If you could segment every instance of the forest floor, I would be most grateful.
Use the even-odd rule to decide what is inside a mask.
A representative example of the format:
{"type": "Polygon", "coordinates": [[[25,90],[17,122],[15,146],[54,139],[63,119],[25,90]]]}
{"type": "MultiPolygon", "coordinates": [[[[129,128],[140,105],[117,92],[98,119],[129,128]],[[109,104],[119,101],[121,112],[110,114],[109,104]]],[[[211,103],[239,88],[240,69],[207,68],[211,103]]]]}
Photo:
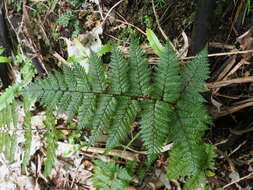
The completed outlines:
{"type": "MultiPolygon", "coordinates": [[[[178,51],[183,50],[183,56],[185,56],[191,42],[191,35],[196,13],[196,4],[190,0],[180,0],[176,1],[170,0],[154,1],[154,8],[149,0],[124,0],[120,1],[114,0],[92,1],[83,1],[51,0],[47,2],[41,1],[21,1],[17,0],[8,5],[7,14],[9,31],[14,47],[22,41],[29,42],[34,51],[29,53],[39,57],[48,72],[59,67],[59,62],[65,63],[71,50],[73,39],[77,38],[83,45],[87,46],[116,43],[125,48],[129,43],[130,35],[138,35],[143,45],[147,44],[145,33],[146,28],[151,28],[157,35],[162,42],[166,42],[166,36],[170,39],[178,51]]],[[[239,5],[244,1],[238,0],[233,2],[223,0],[217,3],[210,26],[209,47],[209,60],[211,71],[210,77],[206,85],[210,90],[205,96],[209,110],[214,119],[213,124],[205,135],[206,141],[216,146],[215,173],[208,178],[209,186],[213,189],[220,187],[230,190],[240,189],[245,190],[253,189],[253,127],[252,122],[253,108],[253,81],[252,77],[253,71],[252,63],[253,35],[252,20],[253,14],[251,9],[243,20],[244,7],[239,5]]],[[[71,174],[66,177],[67,169],[63,171],[59,169],[69,161],[64,159],[60,160],[53,174],[50,179],[44,179],[39,172],[30,172],[37,174],[32,177],[40,189],[92,189],[91,182],[93,165],[92,160],[97,159],[107,160],[109,156],[100,154],[95,151],[90,150],[90,152],[80,151],[72,155],[71,159],[77,161],[75,165],[69,170],[71,174]]],[[[159,177],[153,174],[166,167],[167,152],[163,154],[150,170],[146,178],[142,181],[132,185],[131,189],[182,189],[177,181],[169,182],[163,179],[164,172],[159,177]]],[[[41,148],[35,151],[32,160],[36,166],[39,162],[38,160],[43,154],[43,149],[41,148]]],[[[58,119],[57,126],[66,127],[64,116],[58,119]]],[[[63,130],[66,136],[71,136],[68,131],[63,130]]],[[[35,115],[39,121],[40,115],[35,115]]],[[[136,142],[136,148],[141,143],[136,142]]],[[[155,57],[151,53],[150,58],[155,57]]]]}

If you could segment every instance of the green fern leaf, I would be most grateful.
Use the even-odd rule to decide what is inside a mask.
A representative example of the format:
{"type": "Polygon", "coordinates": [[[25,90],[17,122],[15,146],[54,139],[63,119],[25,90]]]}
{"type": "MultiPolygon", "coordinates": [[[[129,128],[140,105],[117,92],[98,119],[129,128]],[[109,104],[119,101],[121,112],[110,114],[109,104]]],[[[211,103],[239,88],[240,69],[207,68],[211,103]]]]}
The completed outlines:
{"type": "Polygon", "coordinates": [[[82,93],[78,92],[72,92],[69,104],[67,108],[68,121],[69,120],[70,120],[78,113],[79,107],[82,102],[82,93]]]}
{"type": "Polygon", "coordinates": [[[180,63],[177,57],[176,53],[167,46],[166,47],[165,49],[159,53],[161,54],[159,63],[155,73],[155,79],[154,77],[155,85],[155,92],[158,97],[162,97],[165,101],[172,102],[174,102],[179,98],[181,89],[181,84],[182,82],[180,76],[180,69],[179,65],[180,63]]]}
{"type": "Polygon", "coordinates": [[[17,94],[19,89],[19,85],[17,84],[15,84],[11,86],[6,89],[4,93],[0,96],[0,111],[7,107],[8,105],[14,101],[15,97],[17,94]]]}
{"type": "Polygon", "coordinates": [[[197,189],[206,182],[206,178],[203,172],[198,172],[200,173],[196,173],[188,179],[187,180],[185,185],[184,186],[184,190],[188,190],[197,189]]]}
{"type": "MultiPolygon", "coordinates": [[[[170,154],[170,159],[168,168],[170,173],[168,174],[170,178],[178,178],[187,176],[191,178],[185,184],[191,184],[195,183],[199,185],[199,182],[202,181],[202,173],[205,166],[206,150],[205,144],[203,142],[202,137],[204,132],[207,128],[207,124],[211,122],[207,112],[203,106],[204,98],[198,93],[206,91],[203,86],[204,82],[207,78],[208,74],[208,66],[206,56],[207,51],[203,51],[200,55],[186,65],[182,74],[183,84],[180,100],[177,102],[176,109],[176,120],[172,123],[174,123],[173,129],[173,138],[175,145],[172,150],[170,154]]],[[[188,185],[186,185],[187,189],[188,185]]]]}
{"type": "MultiPolygon", "coordinates": [[[[211,120],[204,106],[205,99],[199,94],[205,91],[204,84],[209,72],[206,56],[207,52],[206,50],[187,64],[180,66],[179,61],[176,55],[169,47],[165,47],[160,53],[160,60],[155,69],[154,75],[151,79],[151,70],[145,57],[138,45],[138,41],[134,40],[130,47],[128,62],[124,57],[115,47],[112,52],[111,69],[107,73],[111,76],[107,78],[103,64],[100,57],[93,53],[91,54],[89,72],[88,74],[79,64],[74,64],[70,67],[65,66],[63,74],[56,72],[53,77],[50,75],[48,79],[36,82],[29,87],[27,91],[33,96],[40,98],[41,102],[46,105],[56,105],[60,112],[66,111],[70,120],[77,114],[78,124],[78,128],[87,128],[91,130],[90,143],[94,143],[103,132],[107,132],[109,137],[106,143],[106,150],[110,150],[123,141],[128,135],[131,130],[130,126],[136,120],[140,121],[140,131],[143,142],[148,154],[148,159],[149,165],[159,154],[164,144],[167,140],[172,141],[174,145],[170,153],[168,169],[168,174],[169,178],[185,178],[186,182],[185,189],[191,186],[196,188],[204,181],[205,171],[212,170],[213,153],[212,148],[208,148],[203,141],[203,134],[211,120]]],[[[109,180],[108,176],[101,176],[101,180],[109,180]]],[[[103,186],[104,190],[111,186],[103,186]]]]}
{"type": "Polygon", "coordinates": [[[111,61],[111,65],[110,66],[112,69],[112,78],[111,76],[112,89],[111,89],[113,93],[115,93],[119,94],[127,92],[128,88],[129,90],[128,73],[128,64],[126,60],[124,59],[123,55],[115,46],[112,51],[111,61]]]}
{"type": "Polygon", "coordinates": [[[108,139],[106,145],[107,151],[113,148],[118,145],[124,140],[125,140],[128,134],[128,131],[130,131],[130,127],[131,125],[134,121],[140,108],[138,102],[135,100],[131,100],[128,98],[124,97],[120,97],[119,99],[118,97],[118,102],[120,102],[117,106],[116,111],[111,127],[108,132],[108,139]]]}
{"type": "Polygon", "coordinates": [[[92,132],[91,130],[92,135],[90,138],[91,143],[94,143],[101,134],[102,134],[103,130],[108,129],[110,125],[111,121],[117,105],[117,101],[115,97],[109,96],[100,96],[98,100],[98,108],[95,114],[94,120],[93,123],[93,127],[92,132]]]}
{"type": "Polygon", "coordinates": [[[18,119],[19,115],[18,110],[18,106],[16,101],[14,101],[11,105],[11,113],[12,121],[14,128],[17,128],[18,119]]]}
{"type": "Polygon", "coordinates": [[[77,82],[75,79],[75,77],[73,75],[73,68],[69,66],[64,65],[63,70],[64,74],[64,78],[65,82],[67,85],[68,89],[74,91],[76,90],[77,82]]]}
{"type": "Polygon", "coordinates": [[[81,128],[91,128],[92,126],[92,121],[95,115],[96,108],[97,102],[97,97],[91,94],[84,96],[83,101],[79,109],[79,113],[77,117],[78,119],[78,126],[81,128]]]}
{"type": "Polygon", "coordinates": [[[132,178],[129,174],[126,169],[119,166],[112,162],[106,162],[98,161],[99,160],[95,161],[95,171],[93,179],[93,185],[99,190],[126,190],[130,181],[132,180],[132,178]]]}
{"type": "Polygon", "coordinates": [[[142,115],[142,119],[140,123],[141,125],[141,132],[143,140],[148,152],[149,158],[149,163],[151,163],[154,158],[159,154],[164,143],[167,137],[168,132],[167,128],[169,123],[169,111],[172,109],[170,105],[164,102],[160,101],[147,101],[145,102],[144,103],[144,111],[142,115]]]}
{"type": "Polygon", "coordinates": [[[47,150],[46,156],[46,160],[44,162],[44,168],[43,175],[47,176],[45,177],[49,176],[53,167],[53,165],[56,159],[56,151],[58,146],[57,142],[59,135],[57,129],[55,128],[55,124],[56,120],[52,112],[52,111],[47,110],[46,113],[46,119],[44,122],[45,125],[48,129],[49,130],[45,133],[47,150]]]}
{"type": "Polygon", "coordinates": [[[72,93],[68,91],[66,91],[60,99],[57,105],[59,113],[63,113],[68,108],[70,100],[71,100],[72,93]]]}
{"type": "Polygon", "coordinates": [[[130,65],[129,77],[131,84],[130,89],[130,93],[136,95],[140,95],[147,96],[151,94],[153,89],[151,83],[151,73],[148,67],[148,62],[139,46],[139,42],[137,40],[133,40],[130,46],[129,53],[129,67],[130,65]]]}
{"type": "Polygon", "coordinates": [[[79,91],[83,92],[87,91],[85,92],[89,92],[91,91],[91,87],[88,80],[88,75],[87,75],[84,67],[79,64],[75,64],[73,69],[73,73],[77,84],[77,86],[76,90],[79,91]]]}
{"type": "Polygon", "coordinates": [[[24,174],[26,169],[26,168],[29,162],[30,156],[30,152],[32,144],[32,133],[31,118],[30,105],[35,101],[25,96],[24,99],[24,110],[25,114],[23,128],[24,126],[25,132],[25,137],[24,152],[22,162],[22,167],[21,165],[22,171],[24,174]]]}
{"type": "Polygon", "coordinates": [[[89,75],[92,82],[92,88],[94,92],[103,92],[106,88],[105,71],[103,64],[100,57],[93,52],[91,54],[90,60],[89,75]]]}
{"type": "Polygon", "coordinates": [[[61,89],[63,91],[67,90],[67,84],[65,82],[64,75],[63,74],[59,72],[55,72],[55,78],[58,83],[59,89],[61,89]]]}

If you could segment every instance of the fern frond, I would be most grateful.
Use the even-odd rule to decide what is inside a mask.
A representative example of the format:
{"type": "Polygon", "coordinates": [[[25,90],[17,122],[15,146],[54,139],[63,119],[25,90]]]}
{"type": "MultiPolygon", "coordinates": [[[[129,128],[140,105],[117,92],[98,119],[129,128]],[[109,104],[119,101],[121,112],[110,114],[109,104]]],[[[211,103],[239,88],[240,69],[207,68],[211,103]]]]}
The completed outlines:
{"type": "Polygon", "coordinates": [[[170,159],[168,168],[169,170],[169,178],[176,178],[183,177],[187,176],[190,177],[188,182],[193,185],[192,183],[195,182],[199,185],[199,183],[202,179],[203,174],[200,172],[203,172],[203,168],[205,168],[206,148],[202,138],[204,132],[207,128],[207,126],[210,122],[210,118],[206,110],[203,105],[204,98],[198,93],[206,91],[203,86],[204,82],[207,78],[208,70],[208,66],[206,56],[206,51],[204,51],[188,64],[187,64],[182,73],[183,85],[181,95],[179,100],[176,105],[176,118],[174,122],[173,131],[173,140],[175,144],[170,154],[170,159]]]}
{"type": "Polygon", "coordinates": [[[126,60],[124,59],[123,55],[115,46],[112,51],[110,68],[111,66],[112,70],[112,74],[111,81],[112,85],[111,89],[113,93],[117,93],[119,94],[127,92],[129,88],[128,73],[128,64],[126,60]]]}
{"type": "Polygon", "coordinates": [[[58,85],[57,85],[59,88],[60,89],[63,91],[66,91],[67,89],[67,85],[65,81],[64,76],[63,74],[59,72],[55,72],[54,74],[55,78],[58,83],[58,85]]]}
{"type": "Polygon", "coordinates": [[[15,130],[17,127],[19,114],[18,113],[18,105],[16,101],[14,101],[11,105],[11,113],[12,123],[15,130]]]}
{"type": "Polygon", "coordinates": [[[16,151],[15,152],[17,143],[16,138],[17,140],[16,131],[18,117],[17,112],[17,106],[15,102],[14,100],[14,102],[10,104],[6,107],[0,111],[0,133],[1,137],[0,141],[0,152],[3,152],[5,156],[5,157],[9,162],[13,162],[15,157],[16,151]]]}
{"type": "Polygon", "coordinates": [[[16,135],[19,113],[18,106],[18,101],[15,99],[19,94],[22,89],[22,88],[26,87],[28,83],[30,83],[35,74],[34,69],[32,65],[31,60],[25,57],[22,57],[22,62],[26,63],[25,64],[21,69],[21,81],[18,82],[9,87],[1,94],[0,99],[0,151],[4,152],[5,156],[9,162],[10,162],[14,161],[16,152],[17,142],[17,133],[16,135]]]}
{"type": "Polygon", "coordinates": [[[95,163],[95,172],[93,178],[93,185],[99,190],[126,190],[128,186],[128,185],[132,179],[127,170],[112,162],[104,162],[96,160],[95,163]]]}
{"type": "Polygon", "coordinates": [[[211,170],[213,170],[215,169],[214,164],[215,153],[214,152],[214,146],[213,146],[209,144],[205,144],[205,156],[204,154],[202,160],[203,164],[201,170],[200,170],[188,179],[187,182],[184,187],[185,190],[197,189],[201,186],[199,185],[205,185],[206,181],[206,175],[205,173],[211,170]]]}
{"type": "Polygon", "coordinates": [[[32,135],[31,116],[30,107],[34,101],[34,100],[29,98],[26,96],[24,96],[24,111],[25,115],[24,119],[23,128],[25,129],[25,133],[24,135],[25,139],[24,150],[22,162],[21,168],[22,166],[22,172],[25,173],[25,170],[29,162],[30,156],[31,147],[32,143],[32,135]]]}
{"type": "Polygon", "coordinates": [[[52,112],[52,111],[47,110],[46,113],[46,120],[44,120],[44,123],[48,130],[45,134],[46,140],[46,144],[47,150],[46,159],[44,162],[44,168],[43,175],[47,176],[46,177],[50,175],[53,165],[56,159],[56,151],[58,146],[57,142],[59,134],[58,133],[57,129],[55,128],[55,124],[56,120],[52,112]]]}
{"type": "Polygon", "coordinates": [[[117,105],[117,101],[115,97],[109,96],[99,96],[98,103],[98,108],[95,114],[94,120],[93,123],[93,128],[91,131],[92,135],[90,138],[91,143],[94,143],[101,134],[102,134],[103,130],[108,129],[112,120],[114,112],[115,112],[117,105]]]}
{"type": "Polygon", "coordinates": [[[160,59],[158,66],[156,69],[154,80],[155,89],[155,93],[158,97],[162,97],[165,101],[171,102],[174,102],[179,98],[181,89],[181,85],[182,81],[180,75],[180,63],[175,52],[167,46],[160,54],[161,54],[160,59]]]}
{"type": "Polygon", "coordinates": [[[69,66],[64,65],[63,70],[64,74],[64,78],[65,82],[66,83],[69,90],[74,90],[72,91],[76,90],[77,82],[75,79],[74,75],[73,74],[73,68],[69,66]]]}
{"type": "Polygon", "coordinates": [[[4,109],[10,104],[14,101],[15,97],[17,94],[20,86],[18,84],[14,84],[14,85],[8,87],[5,91],[0,97],[0,111],[4,109]]]}
{"type": "Polygon", "coordinates": [[[63,112],[66,111],[70,120],[77,114],[78,124],[78,128],[87,128],[91,130],[90,143],[94,143],[103,132],[107,132],[109,135],[106,145],[106,150],[112,149],[124,140],[131,130],[130,126],[135,120],[140,121],[140,133],[145,147],[148,153],[148,162],[150,163],[158,156],[164,144],[167,140],[172,141],[174,145],[170,153],[168,169],[169,178],[185,178],[186,182],[185,189],[189,186],[198,187],[204,179],[205,174],[205,170],[212,169],[212,149],[207,147],[203,140],[203,134],[211,120],[203,104],[206,100],[199,94],[206,90],[203,85],[208,75],[208,67],[205,50],[201,54],[184,66],[181,66],[175,53],[166,46],[160,53],[160,60],[156,68],[152,79],[147,60],[138,45],[138,41],[133,41],[130,47],[128,61],[124,57],[115,47],[112,53],[112,57],[111,70],[108,71],[110,77],[107,78],[103,64],[100,57],[93,53],[89,61],[90,65],[88,74],[80,65],[74,63],[72,67],[65,66],[63,73],[56,73],[48,78],[34,83],[26,90],[29,95],[39,98],[44,105],[56,105],[59,111],[63,112]],[[208,159],[208,166],[205,165],[208,159]]]}
{"type": "Polygon", "coordinates": [[[103,92],[106,88],[105,70],[102,62],[100,57],[93,52],[91,52],[91,56],[89,62],[90,62],[89,73],[91,75],[89,75],[92,82],[92,88],[94,92],[103,92]]]}
{"type": "Polygon", "coordinates": [[[187,179],[186,184],[184,186],[184,190],[186,190],[199,189],[201,186],[202,184],[203,186],[206,181],[206,177],[204,173],[199,170],[199,172],[194,174],[194,175],[187,179]]]}
{"type": "Polygon", "coordinates": [[[141,132],[145,147],[146,147],[148,152],[149,158],[149,160],[150,164],[152,160],[159,154],[162,147],[167,137],[168,131],[167,126],[168,128],[169,120],[169,111],[171,110],[171,106],[168,104],[164,102],[160,101],[146,101],[148,102],[144,102],[144,110],[140,124],[141,124],[141,132]]]}
{"type": "Polygon", "coordinates": [[[129,53],[129,68],[130,66],[129,75],[130,82],[131,84],[130,89],[130,93],[135,95],[139,95],[146,96],[151,94],[153,89],[152,87],[151,80],[151,73],[149,68],[147,67],[149,66],[148,62],[139,46],[139,42],[137,40],[133,40],[130,46],[129,53]]]}
{"type": "Polygon", "coordinates": [[[69,120],[71,120],[78,112],[80,104],[81,106],[83,96],[82,93],[78,92],[72,92],[69,104],[67,108],[68,121],[69,120]]]}
{"type": "Polygon", "coordinates": [[[67,109],[69,105],[70,99],[71,101],[72,92],[67,91],[65,92],[64,92],[57,105],[59,113],[62,113],[67,110],[67,109]]]}
{"type": "Polygon", "coordinates": [[[79,109],[79,112],[77,117],[78,119],[78,126],[81,128],[92,128],[92,121],[95,115],[96,108],[97,102],[97,97],[91,94],[87,95],[86,94],[83,98],[83,101],[79,109]]]}
{"type": "Polygon", "coordinates": [[[88,92],[91,91],[91,86],[89,82],[88,77],[86,73],[85,68],[79,64],[75,64],[74,68],[73,69],[73,73],[77,84],[76,89],[78,91],[84,91],[88,92]]]}
{"type": "Polygon", "coordinates": [[[109,150],[120,144],[123,140],[125,140],[128,134],[128,131],[130,131],[130,127],[136,118],[138,111],[139,113],[140,107],[138,101],[134,100],[130,100],[130,99],[125,97],[121,97],[117,100],[121,103],[117,105],[117,106],[115,115],[112,122],[111,127],[108,131],[108,139],[106,145],[107,150],[109,150]]]}

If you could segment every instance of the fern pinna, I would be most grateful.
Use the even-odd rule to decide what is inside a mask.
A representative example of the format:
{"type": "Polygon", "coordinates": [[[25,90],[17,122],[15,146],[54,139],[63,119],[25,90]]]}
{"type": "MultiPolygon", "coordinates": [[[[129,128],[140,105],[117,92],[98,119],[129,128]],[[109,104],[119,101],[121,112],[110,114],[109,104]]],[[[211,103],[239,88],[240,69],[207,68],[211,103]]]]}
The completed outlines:
{"type": "Polygon", "coordinates": [[[91,130],[90,143],[94,143],[103,132],[108,132],[108,139],[106,145],[108,151],[118,145],[125,140],[131,130],[130,126],[134,121],[138,120],[140,124],[140,133],[148,153],[148,161],[150,162],[158,156],[165,142],[172,141],[174,145],[170,153],[168,176],[171,178],[179,178],[186,177],[187,181],[185,187],[189,189],[195,189],[205,180],[205,171],[212,168],[212,152],[209,145],[204,144],[202,137],[205,130],[210,122],[210,118],[206,110],[203,105],[205,101],[200,93],[205,92],[204,83],[208,76],[207,51],[203,50],[198,56],[187,64],[181,65],[176,53],[167,45],[161,53],[159,63],[156,65],[154,73],[150,68],[148,62],[139,46],[138,41],[134,40],[130,46],[128,59],[115,47],[112,52],[110,66],[106,72],[101,59],[98,55],[91,53],[89,71],[87,74],[83,67],[78,64],[63,67],[63,73],[57,72],[51,74],[47,79],[39,80],[32,84],[26,91],[30,96],[39,98],[43,104],[52,108],[56,106],[60,112],[67,112],[68,119],[72,119],[77,114],[78,128],[86,128],[91,130]]]}

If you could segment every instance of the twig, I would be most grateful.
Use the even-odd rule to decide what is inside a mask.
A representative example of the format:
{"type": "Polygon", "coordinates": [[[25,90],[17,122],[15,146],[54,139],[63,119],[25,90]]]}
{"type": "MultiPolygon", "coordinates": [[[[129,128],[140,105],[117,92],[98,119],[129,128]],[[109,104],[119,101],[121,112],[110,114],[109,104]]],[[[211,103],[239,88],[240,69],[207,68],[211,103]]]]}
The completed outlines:
{"type": "MultiPolygon", "coordinates": [[[[169,143],[171,144],[168,144],[162,147],[161,152],[162,153],[166,152],[170,150],[171,150],[171,149],[173,145],[173,143],[169,143]]],[[[126,149],[136,153],[141,154],[147,155],[149,153],[146,151],[138,151],[128,147],[127,149],[126,147],[126,149]]]]}
{"type": "Polygon", "coordinates": [[[230,129],[230,132],[236,135],[242,135],[249,132],[253,131],[253,127],[248,128],[243,130],[236,130],[230,129]]]}
{"type": "Polygon", "coordinates": [[[104,19],[103,14],[103,12],[99,2],[99,0],[95,1],[96,5],[97,4],[101,18],[104,19]]]}
{"type": "Polygon", "coordinates": [[[58,61],[66,65],[68,65],[68,63],[61,55],[56,52],[54,52],[53,55],[58,61]]]}
{"type": "MultiPolygon", "coordinates": [[[[242,54],[253,53],[253,52],[252,48],[251,50],[238,51],[234,52],[226,52],[220,53],[208,54],[207,57],[215,57],[224,56],[231,55],[242,54]]],[[[150,59],[149,57],[149,62],[154,63],[158,62],[159,60],[159,58],[155,57],[151,57],[150,59]]],[[[181,60],[190,60],[195,58],[197,56],[190,56],[188,57],[184,57],[178,58],[181,60]]]]}
{"type": "Polygon", "coordinates": [[[211,110],[209,110],[209,111],[213,117],[217,119],[217,118],[225,116],[233,113],[243,109],[249,107],[253,106],[253,102],[247,102],[249,103],[244,103],[246,104],[231,107],[223,111],[219,112],[211,110]]]}
{"type": "Polygon", "coordinates": [[[120,17],[122,17],[120,18],[124,20],[123,21],[119,19],[115,19],[115,21],[128,25],[135,28],[137,30],[144,35],[146,35],[146,34],[143,30],[136,26],[128,22],[123,16],[116,12],[116,14],[120,17]]]}
{"type": "Polygon", "coordinates": [[[250,77],[239,78],[228,80],[221,81],[208,83],[204,86],[208,88],[209,88],[209,89],[222,87],[227,86],[232,84],[236,84],[245,83],[253,82],[253,76],[248,76],[250,77]]]}
{"type": "Polygon", "coordinates": [[[165,40],[167,41],[168,39],[168,37],[163,30],[160,25],[159,19],[155,8],[154,1],[155,0],[150,1],[152,2],[152,7],[154,15],[156,20],[157,26],[165,40]]]}
{"type": "MultiPolygon", "coordinates": [[[[133,160],[138,161],[138,155],[137,153],[133,153],[128,151],[116,150],[115,149],[110,151],[106,154],[110,156],[115,156],[128,160],[133,160]]],[[[105,148],[89,147],[82,147],[81,150],[85,152],[89,152],[93,153],[104,154],[105,150],[105,148]]]]}
{"type": "Polygon", "coordinates": [[[246,144],[247,141],[243,141],[243,143],[239,144],[240,145],[236,147],[232,152],[228,154],[228,158],[229,157],[237,151],[245,144],[246,144]]]}
{"type": "MultiPolygon", "coordinates": [[[[224,52],[220,53],[208,54],[208,57],[213,57],[224,56],[231,55],[242,54],[253,53],[253,50],[252,49],[250,50],[237,51],[233,52],[224,52]]],[[[195,58],[197,56],[191,56],[187,57],[181,59],[183,60],[186,60],[195,58]]]]}
{"type": "Polygon", "coordinates": [[[152,7],[154,15],[156,20],[157,26],[162,35],[166,41],[168,41],[171,46],[175,52],[176,51],[178,53],[172,42],[170,41],[168,37],[163,30],[160,24],[160,22],[155,8],[154,1],[155,0],[150,1],[152,2],[152,7]]]}
{"type": "Polygon", "coordinates": [[[231,50],[237,48],[233,45],[225,44],[217,42],[209,42],[208,46],[209,45],[211,47],[223,49],[230,49],[231,50]]]}
{"type": "Polygon", "coordinates": [[[111,7],[112,8],[108,11],[101,24],[101,26],[103,26],[107,18],[115,7],[117,7],[120,3],[124,1],[125,0],[121,0],[119,1],[111,7]]]}
{"type": "Polygon", "coordinates": [[[227,188],[232,185],[246,179],[253,176],[253,172],[241,178],[231,182],[231,183],[228,184],[224,186],[223,185],[223,189],[227,188]]]}

